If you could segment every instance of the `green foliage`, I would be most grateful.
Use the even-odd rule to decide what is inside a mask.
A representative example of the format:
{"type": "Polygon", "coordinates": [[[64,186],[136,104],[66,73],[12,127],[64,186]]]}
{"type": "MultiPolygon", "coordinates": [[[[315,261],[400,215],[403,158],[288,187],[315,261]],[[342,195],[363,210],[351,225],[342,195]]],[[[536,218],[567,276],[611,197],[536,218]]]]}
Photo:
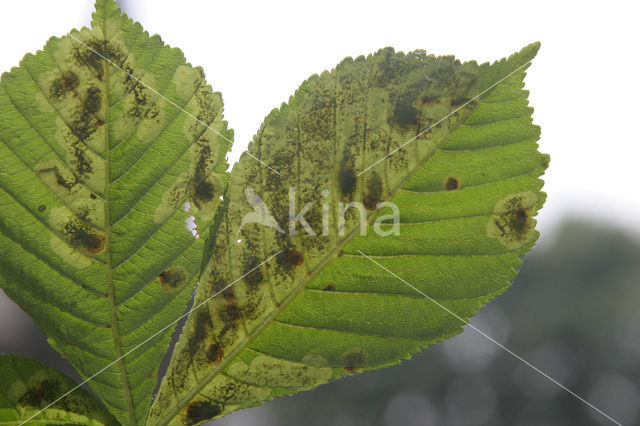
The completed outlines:
{"type": "Polygon", "coordinates": [[[0,91],[0,208],[0,262],[2,289],[28,313],[49,337],[52,344],[86,379],[113,361],[118,360],[88,384],[111,412],[123,423],[143,422],[150,405],[160,363],[167,350],[173,328],[163,329],[183,313],[199,271],[204,239],[195,239],[184,224],[187,217],[193,214],[204,231],[212,221],[225,181],[225,155],[230,143],[143,85],[140,80],[227,137],[231,137],[222,118],[222,100],[204,82],[202,70],[186,64],[181,51],[164,46],[158,36],[149,37],[138,24],[123,16],[112,1],[98,1],[91,28],[73,32],[67,37],[50,39],[43,51],[25,57],[19,67],[3,75],[0,91]],[[123,359],[123,355],[150,337],[150,341],[123,359]],[[183,203],[189,199],[194,211],[184,212],[183,203]]]}
{"type": "Polygon", "coordinates": [[[462,323],[442,307],[462,318],[471,317],[484,303],[507,288],[524,254],[537,239],[534,216],[545,200],[540,177],[549,160],[537,151],[538,127],[533,125],[523,84],[526,68],[538,49],[537,43],[495,64],[460,63],[452,57],[434,57],[419,51],[403,54],[387,48],[367,57],[347,58],[332,71],[310,77],[287,103],[268,115],[247,151],[227,176],[224,158],[232,136],[222,118],[222,98],[205,84],[202,71],[185,63],[181,51],[167,47],[121,13],[112,0],[98,0],[91,27],[49,42],[43,51],[25,57],[19,67],[3,75],[0,90],[0,207],[0,285],[33,318],[85,380],[105,368],[88,384],[108,410],[123,424],[194,424],[283,395],[312,388],[345,375],[393,365],[432,344],[460,332],[462,323]],[[200,275],[195,301],[152,406],[159,365],[169,346],[173,322],[182,314],[200,275]],[[277,226],[242,222],[255,211],[255,196],[260,196],[277,226]],[[291,201],[294,215],[311,202],[304,216],[309,228],[290,226],[291,201]],[[201,237],[193,238],[184,223],[193,214],[201,237]],[[394,277],[391,272],[436,300],[436,304],[394,277]],[[400,211],[399,224],[392,221],[390,200],[400,211]],[[340,206],[361,203],[341,214],[340,206]]]}
{"type": "Polygon", "coordinates": [[[45,410],[33,417],[33,421],[50,425],[62,424],[60,425],[79,424],[97,426],[117,424],[116,420],[87,392],[83,389],[77,389],[59,402],[55,402],[59,397],[75,388],[76,384],[69,378],[55,370],[47,367],[34,360],[10,354],[0,354],[0,375],[3,381],[3,386],[0,390],[0,423],[4,425],[16,425],[30,418],[44,408],[45,410]]]}

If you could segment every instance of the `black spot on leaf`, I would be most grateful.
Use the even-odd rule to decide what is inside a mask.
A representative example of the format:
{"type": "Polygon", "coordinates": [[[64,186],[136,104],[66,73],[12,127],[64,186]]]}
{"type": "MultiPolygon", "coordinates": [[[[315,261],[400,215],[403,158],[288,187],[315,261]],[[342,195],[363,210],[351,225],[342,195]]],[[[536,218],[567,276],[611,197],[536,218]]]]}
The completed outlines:
{"type": "Polygon", "coordinates": [[[323,291],[335,291],[336,289],[336,287],[334,283],[328,283],[323,289],[323,291]]]}
{"type": "Polygon", "coordinates": [[[263,281],[263,272],[260,266],[261,261],[258,257],[254,256],[249,256],[247,260],[244,264],[244,281],[251,286],[255,287],[263,281]]]}
{"type": "Polygon", "coordinates": [[[211,327],[211,317],[208,311],[204,309],[200,309],[196,311],[196,315],[193,334],[189,338],[186,345],[188,353],[193,356],[201,349],[203,340],[207,337],[208,331],[211,327]]]}
{"type": "Polygon", "coordinates": [[[348,166],[347,156],[341,161],[341,168],[339,174],[339,187],[341,192],[344,196],[348,198],[352,198],[356,185],[356,177],[355,173],[352,168],[348,166]]]}
{"type": "Polygon", "coordinates": [[[232,320],[234,321],[238,321],[241,317],[240,311],[238,307],[235,303],[231,303],[233,304],[227,304],[226,309],[227,316],[232,320]]]}
{"type": "Polygon", "coordinates": [[[101,95],[101,90],[95,87],[91,87],[87,89],[86,96],[84,101],[84,105],[88,113],[93,114],[100,110],[102,98],[101,95]]]}
{"type": "Polygon", "coordinates": [[[68,93],[76,89],[79,84],[79,79],[77,75],[71,71],[63,71],[61,75],[55,78],[52,82],[49,91],[51,97],[58,100],[59,99],[68,93]]]}
{"type": "Polygon", "coordinates": [[[406,102],[407,103],[400,103],[397,108],[396,117],[397,123],[401,128],[405,128],[418,125],[419,121],[420,112],[410,103],[406,102]]]}
{"type": "Polygon", "coordinates": [[[187,405],[186,410],[186,416],[190,424],[196,424],[203,421],[212,419],[217,416],[222,412],[223,408],[220,406],[212,404],[208,402],[202,401],[196,401],[198,402],[193,402],[187,405]]]}
{"type": "Polygon", "coordinates": [[[43,204],[38,207],[38,211],[42,212],[43,211],[46,209],[46,206],[43,204]]]}
{"type": "Polygon", "coordinates": [[[61,390],[61,386],[60,381],[48,379],[42,381],[39,385],[30,389],[23,395],[19,398],[18,402],[22,405],[33,407],[40,407],[49,403],[55,400],[60,396],[61,390]]]}
{"type": "Polygon", "coordinates": [[[62,175],[57,167],[52,168],[56,179],[56,183],[60,186],[68,190],[72,189],[77,183],[78,182],[74,179],[72,180],[68,180],[62,175]]]}
{"type": "Polygon", "coordinates": [[[104,73],[105,58],[110,61],[121,67],[126,58],[126,56],[122,50],[111,42],[103,40],[91,39],[84,41],[84,45],[79,45],[74,48],[72,52],[72,56],[77,65],[91,70],[95,75],[98,80],[102,80],[104,73]]]}
{"type": "Polygon", "coordinates": [[[214,198],[215,194],[215,188],[213,184],[206,180],[197,185],[194,195],[194,198],[199,201],[203,202],[207,202],[214,198]]]}
{"type": "Polygon", "coordinates": [[[516,247],[527,241],[534,232],[535,224],[533,217],[535,210],[535,203],[536,199],[532,193],[525,193],[512,196],[498,203],[499,207],[493,217],[489,224],[488,231],[489,236],[497,237],[500,241],[508,247],[516,247]]]}

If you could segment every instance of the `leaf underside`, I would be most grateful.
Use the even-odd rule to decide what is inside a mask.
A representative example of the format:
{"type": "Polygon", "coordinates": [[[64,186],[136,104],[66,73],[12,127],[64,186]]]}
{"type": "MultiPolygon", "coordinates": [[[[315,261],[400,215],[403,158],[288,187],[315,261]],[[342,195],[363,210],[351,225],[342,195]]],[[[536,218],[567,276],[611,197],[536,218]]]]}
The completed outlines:
{"type": "Polygon", "coordinates": [[[121,13],[113,0],[98,0],[91,28],[72,31],[68,36],[50,39],[42,51],[25,56],[20,65],[2,76],[0,92],[0,286],[35,320],[54,346],[85,379],[114,363],[88,383],[92,390],[122,424],[141,424],[145,422],[158,379],[158,367],[168,348],[174,327],[164,328],[184,312],[200,270],[204,241],[227,183],[225,156],[233,134],[222,119],[222,98],[205,83],[202,70],[187,64],[180,50],[166,46],[158,36],[149,36],[142,27],[121,13]],[[195,239],[185,224],[188,217],[194,216],[202,238],[195,239]],[[189,213],[183,208],[185,201],[192,205],[189,213]],[[127,357],[122,356],[149,339],[127,357]]]}
{"type": "MultiPolygon", "coordinates": [[[[510,285],[523,256],[537,239],[534,216],[545,200],[540,177],[548,163],[548,157],[537,152],[538,127],[533,125],[524,84],[525,71],[540,46],[533,44],[512,56],[492,64],[461,63],[452,57],[433,57],[419,51],[403,54],[388,48],[366,57],[348,58],[331,71],[306,80],[289,102],[268,115],[249,148],[232,170],[221,221],[214,226],[194,304],[204,303],[190,314],[150,412],[149,424],[196,424],[279,396],[313,388],[341,376],[393,365],[426,347],[461,332],[463,323],[443,307],[465,320],[510,285]],[[295,214],[308,203],[314,203],[304,217],[316,234],[312,237],[299,227],[295,235],[279,233],[275,228],[241,221],[253,208],[244,197],[258,193],[281,228],[287,230],[291,187],[295,187],[295,214]],[[392,201],[400,210],[399,235],[377,236],[373,222],[377,215],[388,214],[387,207],[377,209],[379,202],[392,201]],[[339,228],[337,203],[362,202],[369,224],[366,237],[360,234],[358,208],[348,209],[342,234],[339,228]],[[328,235],[323,235],[322,203],[329,205],[328,235]],[[443,306],[438,306],[382,268],[386,268],[443,306]],[[256,157],[282,174],[278,175],[250,157],[256,157]],[[212,298],[232,282],[233,286],[212,298]]],[[[380,226],[383,231],[393,229],[390,224],[380,226]]]]}
{"type": "Polygon", "coordinates": [[[18,425],[34,416],[30,422],[39,424],[56,425],[84,424],[97,426],[116,425],[116,420],[87,392],[83,389],[77,389],[64,399],[54,403],[60,396],[73,389],[76,385],[71,379],[51,368],[46,367],[35,360],[11,354],[0,354],[0,372],[4,385],[0,390],[0,425],[18,425]],[[37,414],[41,409],[46,409],[41,413],[37,414]]]}

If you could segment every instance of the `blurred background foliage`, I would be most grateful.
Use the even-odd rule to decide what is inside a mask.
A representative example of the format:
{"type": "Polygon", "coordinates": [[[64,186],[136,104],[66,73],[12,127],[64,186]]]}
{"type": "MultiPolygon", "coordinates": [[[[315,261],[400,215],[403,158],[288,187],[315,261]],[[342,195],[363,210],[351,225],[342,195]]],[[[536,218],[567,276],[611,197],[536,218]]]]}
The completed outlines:
{"type": "MultiPolygon", "coordinates": [[[[512,288],[494,300],[472,320],[473,324],[625,425],[640,423],[640,237],[594,222],[574,219],[566,221],[528,255],[512,288]]],[[[353,426],[378,425],[496,425],[537,426],[611,424],[608,420],[471,329],[466,329],[464,333],[437,345],[394,367],[349,377],[307,392],[274,400],[262,406],[234,413],[212,424],[221,426],[320,425],[353,426]]],[[[34,357],[78,379],[68,365],[47,345],[44,337],[33,323],[3,295],[0,299],[0,352],[12,352],[34,357]]]]}

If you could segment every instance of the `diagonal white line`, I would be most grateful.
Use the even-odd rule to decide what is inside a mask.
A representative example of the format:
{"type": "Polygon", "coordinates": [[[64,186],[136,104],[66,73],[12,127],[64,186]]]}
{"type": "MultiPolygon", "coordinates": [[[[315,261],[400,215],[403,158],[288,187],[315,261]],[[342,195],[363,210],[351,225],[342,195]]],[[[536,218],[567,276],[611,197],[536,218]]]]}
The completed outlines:
{"type": "Polygon", "coordinates": [[[475,96],[467,101],[459,107],[455,109],[445,116],[398,147],[391,152],[375,162],[356,175],[359,176],[366,172],[381,162],[424,134],[455,113],[487,92],[530,63],[530,61],[523,64],[475,96]]]}
{"type": "Polygon", "coordinates": [[[357,251],[363,256],[368,259],[387,272],[429,300],[460,321],[504,350],[529,367],[543,376],[581,401],[618,426],[622,426],[620,423],[586,400],[529,362],[472,324],[467,320],[461,317],[440,303],[405,280],[376,261],[358,249],[357,251]]]}
{"type": "Polygon", "coordinates": [[[157,332],[152,335],[100,370],[46,406],[36,413],[19,424],[19,426],[23,425],[67,396],[112,366],[125,357],[130,354],[155,337],[199,308],[207,302],[215,297],[257,269],[282,252],[282,250],[280,250],[235,280],[230,284],[204,300],[157,332]]]}
{"type": "MultiPolygon", "coordinates": [[[[211,127],[206,123],[199,119],[195,116],[148,85],[107,58],[99,52],[95,50],[71,34],[68,36],[73,39],[106,61],[110,64],[141,84],[163,99],[203,125],[210,130],[227,141],[233,143],[232,141],[216,130],[211,127]]],[[[283,176],[282,174],[247,151],[245,151],[249,156],[263,165],[278,175],[283,176]]]]}

